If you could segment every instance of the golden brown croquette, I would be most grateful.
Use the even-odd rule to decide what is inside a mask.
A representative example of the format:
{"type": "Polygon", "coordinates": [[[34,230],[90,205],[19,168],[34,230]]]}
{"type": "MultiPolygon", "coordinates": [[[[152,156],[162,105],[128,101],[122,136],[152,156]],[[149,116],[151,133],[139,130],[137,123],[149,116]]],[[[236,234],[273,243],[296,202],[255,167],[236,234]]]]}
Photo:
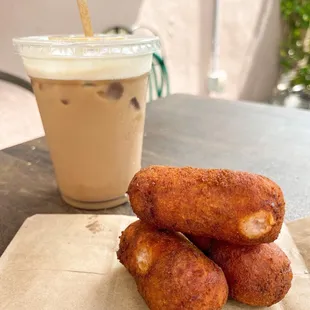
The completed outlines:
{"type": "Polygon", "coordinates": [[[229,288],[230,296],[237,301],[253,306],[270,306],[278,302],[284,298],[290,288],[293,275],[290,265],[290,261],[282,250],[274,243],[251,246],[241,246],[229,244],[221,241],[212,240],[209,252],[209,257],[222,268],[227,280],[229,288]]]}
{"type": "Polygon", "coordinates": [[[225,277],[221,269],[194,246],[182,235],[174,232],[164,231],[160,231],[153,227],[140,221],[137,221],[127,227],[120,237],[120,245],[117,254],[119,260],[128,270],[134,278],[136,282],[138,290],[151,310],[220,310],[226,302],[228,294],[228,289],[225,277]]]}
{"type": "Polygon", "coordinates": [[[219,169],[204,169],[187,167],[181,168],[162,166],[151,166],[138,172],[134,177],[129,186],[128,193],[133,210],[141,220],[160,228],[181,232],[185,234],[221,239],[235,244],[248,245],[272,242],[276,239],[280,231],[283,221],[285,209],[285,204],[282,192],[277,184],[265,177],[251,173],[219,169]]]}

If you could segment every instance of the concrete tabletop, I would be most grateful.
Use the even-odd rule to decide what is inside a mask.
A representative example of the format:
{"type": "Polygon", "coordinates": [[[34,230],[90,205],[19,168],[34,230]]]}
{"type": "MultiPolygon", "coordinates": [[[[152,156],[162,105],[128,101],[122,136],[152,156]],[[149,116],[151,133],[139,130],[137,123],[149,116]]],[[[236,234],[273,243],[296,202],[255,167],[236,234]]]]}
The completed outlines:
{"type": "MultiPolygon", "coordinates": [[[[142,166],[156,164],[213,168],[225,168],[249,171],[265,175],[279,184],[283,189],[287,204],[286,220],[292,220],[310,215],[310,115],[308,111],[283,108],[260,104],[228,101],[203,98],[187,95],[175,95],[148,104],[142,166]]],[[[37,213],[87,213],[72,208],[62,201],[58,192],[48,151],[44,137],[0,151],[0,256],[26,218],[37,213]]],[[[133,215],[130,206],[126,204],[119,207],[98,212],[104,214],[120,214],[133,215]]]]}

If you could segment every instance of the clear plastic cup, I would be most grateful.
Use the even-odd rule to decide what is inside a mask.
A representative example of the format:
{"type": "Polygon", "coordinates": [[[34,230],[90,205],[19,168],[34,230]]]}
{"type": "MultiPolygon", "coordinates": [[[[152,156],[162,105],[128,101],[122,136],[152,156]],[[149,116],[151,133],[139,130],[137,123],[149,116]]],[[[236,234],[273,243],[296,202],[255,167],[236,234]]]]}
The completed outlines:
{"type": "Polygon", "coordinates": [[[126,190],[131,179],[141,166],[141,160],[148,76],[152,61],[152,54],[160,48],[159,38],[130,35],[97,35],[91,38],[86,38],[81,35],[71,35],[69,36],[51,36],[27,37],[13,39],[14,46],[22,58],[26,70],[31,80],[45,131],[58,185],[63,199],[72,206],[85,209],[102,209],[119,205],[127,201],[126,190]]]}

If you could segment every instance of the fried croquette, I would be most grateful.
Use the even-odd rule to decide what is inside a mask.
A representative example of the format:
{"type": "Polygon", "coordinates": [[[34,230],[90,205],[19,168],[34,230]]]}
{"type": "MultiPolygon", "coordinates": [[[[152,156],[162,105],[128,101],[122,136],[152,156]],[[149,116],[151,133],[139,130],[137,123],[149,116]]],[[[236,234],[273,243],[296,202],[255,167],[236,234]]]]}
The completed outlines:
{"type": "Polygon", "coordinates": [[[293,276],[289,260],[283,251],[274,243],[251,246],[241,246],[229,244],[221,241],[212,240],[208,256],[221,267],[226,277],[228,283],[230,296],[237,301],[253,306],[270,306],[282,300],[290,289],[293,276]]]}
{"type": "Polygon", "coordinates": [[[235,244],[248,245],[272,242],[276,239],[280,231],[283,221],[285,209],[285,203],[281,189],[272,181],[265,177],[251,173],[219,169],[204,169],[187,167],[181,168],[162,166],[151,166],[136,173],[129,186],[128,193],[133,210],[140,219],[157,227],[197,236],[202,236],[224,240],[235,244]]]}
{"type": "Polygon", "coordinates": [[[209,237],[197,236],[189,235],[185,235],[193,244],[203,252],[206,253],[209,249],[211,245],[211,240],[213,239],[207,238],[209,237]]]}
{"type": "Polygon", "coordinates": [[[151,310],[214,310],[221,309],[227,300],[228,290],[226,279],[221,269],[179,233],[158,230],[154,227],[140,221],[137,221],[127,227],[120,237],[120,245],[117,254],[119,260],[128,270],[135,280],[137,285],[138,290],[151,310]]]}

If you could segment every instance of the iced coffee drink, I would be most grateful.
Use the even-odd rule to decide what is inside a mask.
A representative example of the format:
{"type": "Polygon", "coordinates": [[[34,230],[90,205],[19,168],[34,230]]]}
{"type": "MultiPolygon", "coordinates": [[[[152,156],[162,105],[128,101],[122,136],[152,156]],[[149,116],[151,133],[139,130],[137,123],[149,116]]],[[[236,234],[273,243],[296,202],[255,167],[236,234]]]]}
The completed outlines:
{"type": "Polygon", "coordinates": [[[93,40],[71,38],[18,38],[16,43],[23,58],[24,64],[31,79],[42,120],[59,188],[64,200],[74,206],[87,209],[97,209],[119,205],[127,200],[125,193],[129,183],[134,174],[140,169],[148,80],[148,74],[151,67],[152,54],[158,47],[157,38],[117,37],[96,36],[93,40]],[[45,51],[30,49],[26,51],[20,42],[24,40],[38,40],[38,44],[49,45],[45,51]]]}

